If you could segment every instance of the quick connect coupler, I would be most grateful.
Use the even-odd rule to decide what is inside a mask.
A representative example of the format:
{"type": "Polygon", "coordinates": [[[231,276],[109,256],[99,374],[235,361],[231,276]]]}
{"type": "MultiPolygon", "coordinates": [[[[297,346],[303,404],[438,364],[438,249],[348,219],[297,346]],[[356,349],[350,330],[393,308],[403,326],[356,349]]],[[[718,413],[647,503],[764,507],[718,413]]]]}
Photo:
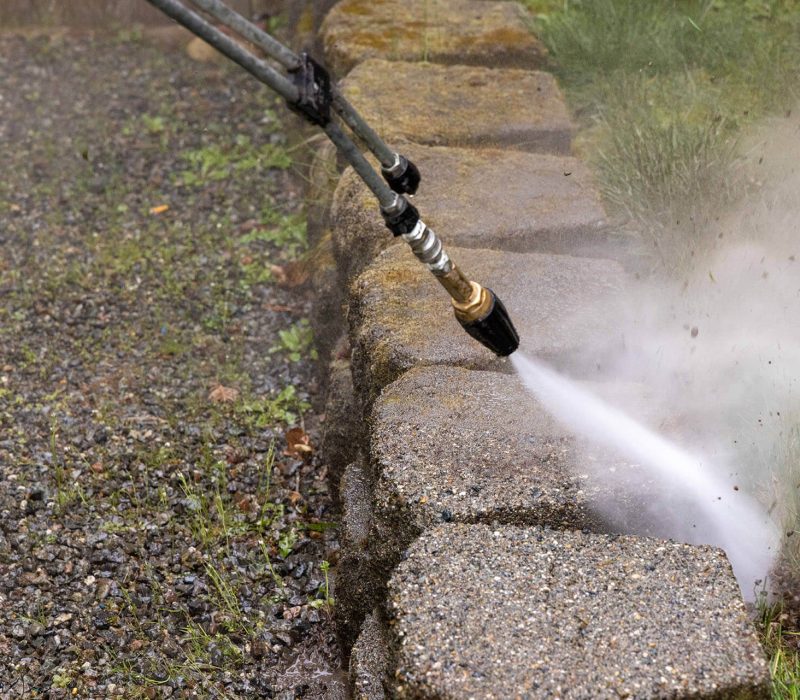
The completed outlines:
{"type": "Polygon", "coordinates": [[[421,220],[415,207],[398,194],[390,206],[381,209],[387,226],[395,235],[403,238],[410,246],[416,257],[426,265],[450,295],[456,318],[469,335],[499,356],[504,357],[513,353],[519,347],[519,336],[503,304],[493,291],[467,279],[446,253],[439,237],[421,220]]]}

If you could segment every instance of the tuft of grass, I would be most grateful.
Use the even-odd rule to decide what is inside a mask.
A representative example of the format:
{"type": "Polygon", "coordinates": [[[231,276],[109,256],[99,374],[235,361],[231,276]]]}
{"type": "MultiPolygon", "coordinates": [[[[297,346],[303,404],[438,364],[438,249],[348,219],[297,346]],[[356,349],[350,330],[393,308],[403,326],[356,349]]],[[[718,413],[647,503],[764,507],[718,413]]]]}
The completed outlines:
{"type": "Polygon", "coordinates": [[[774,471],[772,494],[777,512],[773,514],[782,527],[784,536],[781,556],[790,572],[796,572],[795,575],[800,579],[800,424],[794,423],[785,430],[781,440],[777,444],[777,453],[774,457],[777,467],[774,471]]]}
{"type": "Polygon", "coordinates": [[[658,248],[663,265],[677,272],[703,235],[702,221],[715,206],[722,205],[738,192],[733,170],[736,139],[742,128],[768,113],[779,113],[791,107],[800,95],[800,0],[603,0],[527,0],[535,14],[534,27],[550,51],[552,67],[585,128],[578,147],[595,167],[611,213],[630,221],[658,248]],[[680,235],[687,229],[686,222],[691,222],[689,237],[680,235]]]}
{"type": "Polygon", "coordinates": [[[780,603],[770,604],[763,595],[758,602],[758,633],[770,659],[770,668],[772,679],[772,700],[800,700],[800,632],[786,630],[784,625],[788,617],[780,603]]]}

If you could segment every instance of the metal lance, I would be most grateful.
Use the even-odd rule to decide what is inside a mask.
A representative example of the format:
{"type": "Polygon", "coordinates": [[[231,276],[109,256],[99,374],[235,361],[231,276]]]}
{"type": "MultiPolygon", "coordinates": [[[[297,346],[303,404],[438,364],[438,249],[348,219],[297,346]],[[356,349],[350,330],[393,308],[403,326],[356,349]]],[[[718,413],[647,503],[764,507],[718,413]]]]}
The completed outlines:
{"type": "Polygon", "coordinates": [[[467,278],[447,255],[439,238],[421,219],[418,211],[404,195],[414,195],[420,183],[420,172],[409,159],[389,148],[343,96],[325,69],[305,53],[298,55],[219,0],[192,0],[193,4],[244,39],[254,44],[287,71],[286,76],[238,43],[179,0],[147,0],[153,5],[236,63],[280,95],[292,110],[323,130],[341,154],[376,197],[387,228],[408,243],[417,258],[425,264],[451,296],[456,318],[469,335],[499,356],[511,355],[519,346],[519,336],[503,304],[492,291],[467,278]],[[368,148],[382,165],[380,176],[361,152],[354,139],[368,148]],[[352,137],[342,129],[335,116],[350,130],[352,137]]]}

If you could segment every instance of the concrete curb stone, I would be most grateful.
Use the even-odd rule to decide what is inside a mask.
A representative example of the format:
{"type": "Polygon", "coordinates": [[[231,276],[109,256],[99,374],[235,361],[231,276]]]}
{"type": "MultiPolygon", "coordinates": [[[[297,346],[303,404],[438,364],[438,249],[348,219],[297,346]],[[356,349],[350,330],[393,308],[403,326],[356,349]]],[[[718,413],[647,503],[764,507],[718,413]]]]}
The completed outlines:
{"type": "Polygon", "coordinates": [[[391,665],[389,646],[385,626],[379,622],[377,611],[366,617],[357,641],[353,647],[350,659],[350,678],[353,691],[353,700],[382,700],[386,697],[384,684],[388,684],[391,665]]]}
{"type": "Polygon", "coordinates": [[[320,30],[327,65],[337,77],[342,77],[361,61],[375,57],[397,60],[529,68],[536,68],[542,65],[547,51],[529,30],[529,17],[522,6],[514,2],[485,2],[477,0],[342,0],[327,15],[320,30]]]}
{"type": "Polygon", "coordinates": [[[569,154],[575,126],[557,83],[550,73],[518,69],[460,65],[447,66],[434,64],[370,59],[357,66],[342,82],[342,92],[363,116],[390,142],[403,139],[424,145],[440,146],[445,145],[488,148],[500,147],[540,153],[569,154]]]}
{"type": "Polygon", "coordinates": [[[371,496],[371,481],[363,459],[359,458],[346,467],[342,478],[339,492],[342,514],[340,534],[341,555],[336,568],[336,621],[337,633],[345,649],[349,649],[354,644],[366,615],[382,602],[385,592],[387,572],[379,571],[372,565],[373,557],[371,551],[370,530],[372,523],[371,496]]]}
{"type": "Polygon", "coordinates": [[[770,678],[767,664],[741,599],[738,586],[723,551],[707,546],[694,546],[659,540],[505,526],[451,525],[432,529],[415,542],[389,582],[388,612],[397,666],[394,693],[399,698],[499,699],[515,697],[610,698],[700,697],[750,699],[769,697],[770,678]]]}

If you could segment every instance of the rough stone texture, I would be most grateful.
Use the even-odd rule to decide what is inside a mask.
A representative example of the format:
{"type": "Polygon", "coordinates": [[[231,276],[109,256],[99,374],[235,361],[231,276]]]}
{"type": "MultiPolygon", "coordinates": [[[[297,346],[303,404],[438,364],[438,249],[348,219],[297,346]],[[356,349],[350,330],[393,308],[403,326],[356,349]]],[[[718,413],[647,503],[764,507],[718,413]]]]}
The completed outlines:
{"type": "Polygon", "coordinates": [[[769,698],[769,674],[765,659],[740,598],[738,587],[723,551],[644,538],[606,536],[528,528],[449,525],[428,532],[414,544],[390,581],[389,611],[396,655],[395,694],[405,698],[611,698],[769,698]]]}
{"type": "MultiPolygon", "coordinates": [[[[627,280],[619,264],[611,261],[550,255],[505,253],[490,250],[448,248],[452,259],[470,276],[495,291],[505,304],[521,336],[522,350],[561,369],[585,367],[587,362],[602,363],[604,351],[622,342],[617,328],[624,311],[623,289],[627,280]]],[[[353,283],[348,317],[353,354],[353,373],[356,390],[367,409],[380,390],[415,365],[447,365],[478,369],[506,370],[509,365],[467,335],[454,318],[447,295],[429,271],[408,250],[398,246],[388,249],[353,283]]]]}
{"type": "Polygon", "coordinates": [[[568,154],[575,128],[560,90],[553,76],[543,72],[458,65],[444,66],[427,63],[392,62],[374,59],[359,65],[342,83],[343,93],[363,116],[389,142],[404,139],[421,144],[438,146],[505,147],[534,152],[568,154]]]}
{"type": "Polygon", "coordinates": [[[383,683],[388,683],[388,676],[391,664],[386,630],[384,625],[380,622],[376,615],[372,614],[367,616],[357,641],[352,650],[350,660],[350,678],[353,696],[353,700],[382,700],[386,697],[383,683]]]}
{"type": "MultiPolygon", "coordinates": [[[[371,534],[363,549],[368,550],[372,569],[387,575],[400,559],[404,549],[424,531],[444,522],[544,525],[565,529],[583,528],[603,532],[619,532],[619,526],[646,533],[658,510],[675,506],[686,512],[685,502],[675,503],[639,465],[577,439],[552,419],[546,410],[528,394],[517,376],[452,367],[415,367],[383,390],[372,409],[369,464],[373,483],[371,534]],[[610,483],[604,473],[613,468],[616,480],[610,483]]],[[[612,396],[616,404],[646,403],[646,388],[635,384],[580,383],[584,388],[607,399],[612,396]]],[[[644,420],[653,414],[643,405],[644,420]]]]}
{"type": "Polygon", "coordinates": [[[587,526],[587,485],[581,464],[582,454],[575,442],[526,391],[517,376],[452,367],[417,367],[384,389],[373,408],[369,461],[376,480],[374,503],[377,517],[385,521],[400,541],[398,552],[424,529],[443,522],[496,522],[576,528],[587,526]]]}
{"type": "Polygon", "coordinates": [[[356,458],[359,441],[366,438],[359,429],[359,422],[354,421],[355,401],[349,357],[341,359],[334,356],[329,366],[327,399],[325,406],[325,420],[321,451],[324,462],[327,467],[332,493],[337,493],[341,476],[346,466],[356,458]]]}
{"type": "MultiPolygon", "coordinates": [[[[337,77],[342,77],[356,65],[369,57],[408,61],[428,61],[436,63],[534,68],[543,64],[546,51],[529,30],[529,16],[519,4],[511,2],[484,2],[476,0],[342,0],[330,12],[322,24],[321,34],[327,65],[337,77]]],[[[393,80],[390,74],[386,79],[393,80]]]]}
{"type": "MultiPolygon", "coordinates": [[[[449,245],[472,248],[489,248],[519,252],[545,252],[582,256],[624,258],[606,223],[605,213],[587,167],[574,158],[532,154],[510,151],[431,148],[404,143],[399,149],[417,164],[423,174],[423,183],[414,201],[424,220],[449,245]]],[[[342,278],[348,280],[358,274],[384,249],[394,244],[405,245],[403,241],[393,237],[385,226],[374,197],[352,170],[347,169],[336,190],[331,216],[334,252],[342,278]]]]}
{"type": "Polygon", "coordinates": [[[371,486],[368,471],[361,460],[357,460],[346,466],[340,486],[340,501],[342,505],[341,539],[349,548],[362,549],[367,546],[372,515],[371,502],[372,504],[371,486]]]}

